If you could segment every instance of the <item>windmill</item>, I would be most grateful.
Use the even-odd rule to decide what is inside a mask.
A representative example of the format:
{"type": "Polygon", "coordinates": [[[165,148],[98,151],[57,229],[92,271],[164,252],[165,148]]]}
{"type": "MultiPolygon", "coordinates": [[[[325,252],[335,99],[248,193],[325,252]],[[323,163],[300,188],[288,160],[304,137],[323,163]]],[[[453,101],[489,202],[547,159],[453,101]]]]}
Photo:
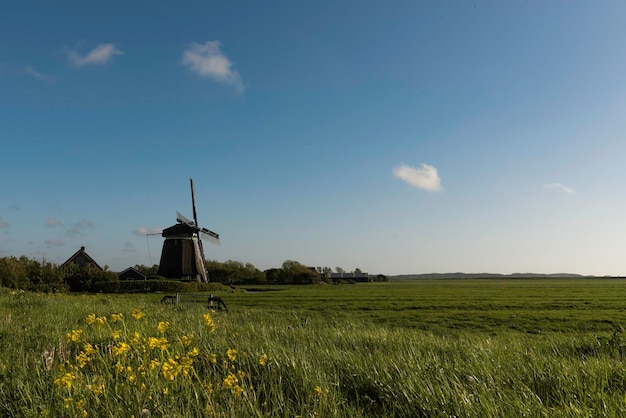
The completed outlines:
{"type": "Polygon", "coordinates": [[[193,213],[194,221],[190,220],[178,212],[176,218],[178,223],[168,228],[164,229],[161,235],[165,238],[158,271],[158,275],[169,278],[195,278],[199,281],[208,282],[208,275],[206,269],[203,247],[201,237],[219,244],[219,234],[198,225],[195,203],[195,196],[193,179],[190,180],[193,213]]]}

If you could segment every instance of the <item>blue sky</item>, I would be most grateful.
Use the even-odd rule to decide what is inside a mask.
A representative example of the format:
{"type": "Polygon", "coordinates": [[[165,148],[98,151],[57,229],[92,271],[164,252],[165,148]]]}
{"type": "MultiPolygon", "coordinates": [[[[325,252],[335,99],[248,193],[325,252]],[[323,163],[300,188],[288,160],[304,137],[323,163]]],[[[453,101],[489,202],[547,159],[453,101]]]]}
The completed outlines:
{"type": "Polygon", "coordinates": [[[158,263],[163,238],[144,234],[174,224],[176,210],[192,217],[189,178],[195,178],[199,223],[221,234],[221,246],[206,245],[207,259],[248,261],[262,269],[278,266],[288,258],[310,265],[389,274],[447,272],[626,274],[626,163],[626,55],[624,51],[626,3],[620,1],[394,2],[347,1],[283,2],[43,2],[22,1],[0,5],[0,256],[22,255],[61,263],[83,245],[98,262],[118,271],[135,264],[158,263]]]}

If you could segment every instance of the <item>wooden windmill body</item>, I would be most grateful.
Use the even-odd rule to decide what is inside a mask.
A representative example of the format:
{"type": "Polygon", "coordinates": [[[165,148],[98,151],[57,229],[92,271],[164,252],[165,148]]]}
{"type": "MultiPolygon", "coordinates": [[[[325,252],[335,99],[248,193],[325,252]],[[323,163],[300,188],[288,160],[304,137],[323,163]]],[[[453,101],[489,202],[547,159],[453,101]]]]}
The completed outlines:
{"type": "Polygon", "coordinates": [[[161,235],[165,238],[158,271],[158,275],[169,278],[194,279],[207,283],[209,279],[206,269],[203,247],[201,237],[207,238],[215,243],[219,243],[219,235],[212,231],[198,226],[195,203],[193,179],[190,179],[194,220],[192,221],[177,212],[176,219],[178,223],[168,228],[164,229],[161,235]]]}

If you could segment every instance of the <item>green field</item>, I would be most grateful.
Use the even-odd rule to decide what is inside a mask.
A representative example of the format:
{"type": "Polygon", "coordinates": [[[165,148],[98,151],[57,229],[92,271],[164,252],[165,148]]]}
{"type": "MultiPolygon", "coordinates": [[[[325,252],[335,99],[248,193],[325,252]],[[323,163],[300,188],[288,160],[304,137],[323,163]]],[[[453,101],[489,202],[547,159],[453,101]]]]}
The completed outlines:
{"type": "Polygon", "coordinates": [[[201,304],[174,306],[159,304],[162,295],[48,295],[0,289],[0,416],[152,416],[179,417],[315,416],[319,417],[388,416],[416,417],[481,416],[626,416],[626,339],[622,325],[626,325],[626,279],[474,279],[470,280],[427,280],[347,285],[322,285],[256,288],[251,292],[225,290],[216,294],[225,300],[230,311],[209,313],[201,304]]]}

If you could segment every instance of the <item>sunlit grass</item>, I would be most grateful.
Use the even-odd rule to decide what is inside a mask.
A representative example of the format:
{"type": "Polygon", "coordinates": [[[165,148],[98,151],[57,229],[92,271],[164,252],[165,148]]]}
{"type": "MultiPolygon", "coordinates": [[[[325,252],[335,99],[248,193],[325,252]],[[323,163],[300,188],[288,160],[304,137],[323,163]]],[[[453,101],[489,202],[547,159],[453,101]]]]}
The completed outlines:
{"type": "MultiPolygon", "coordinates": [[[[609,292],[592,286],[587,302],[597,308],[588,312],[577,307],[546,310],[533,317],[519,296],[479,300],[471,295],[491,293],[484,282],[472,291],[466,282],[465,299],[457,299],[434,287],[432,300],[416,296],[412,306],[439,305],[437,315],[421,317],[419,308],[393,311],[396,301],[388,296],[378,307],[383,312],[386,303],[393,326],[363,313],[359,304],[372,295],[366,286],[286,289],[298,296],[299,310],[277,291],[255,298],[281,298],[286,307],[259,304],[244,308],[246,294],[228,294],[229,312],[209,312],[202,305],[162,306],[157,295],[46,295],[0,290],[0,416],[148,416],[184,417],[207,416],[343,416],[623,416],[626,412],[626,340],[616,322],[602,322],[605,314],[619,308],[609,292]],[[314,299],[325,292],[326,298],[333,298],[344,308],[319,310],[314,299]],[[579,325],[529,331],[561,319],[557,311],[579,325]],[[494,322],[515,315],[530,323],[516,322],[520,330],[494,322]],[[458,306],[466,306],[468,315],[482,315],[462,323],[458,306]],[[595,322],[603,326],[596,330],[587,330],[595,322]],[[456,319],[446,323],[446,312],[456,319]],[[411,326],[426,319],[425,326],[411,326]],[[354,310],[345,310],[352,303],[354,310]]],[[[406,284],[377,288],[378,294],[403,294],[408,300],[406,284]]],[[[546,297],[536,305],[556,304],[546,297]]]]}

